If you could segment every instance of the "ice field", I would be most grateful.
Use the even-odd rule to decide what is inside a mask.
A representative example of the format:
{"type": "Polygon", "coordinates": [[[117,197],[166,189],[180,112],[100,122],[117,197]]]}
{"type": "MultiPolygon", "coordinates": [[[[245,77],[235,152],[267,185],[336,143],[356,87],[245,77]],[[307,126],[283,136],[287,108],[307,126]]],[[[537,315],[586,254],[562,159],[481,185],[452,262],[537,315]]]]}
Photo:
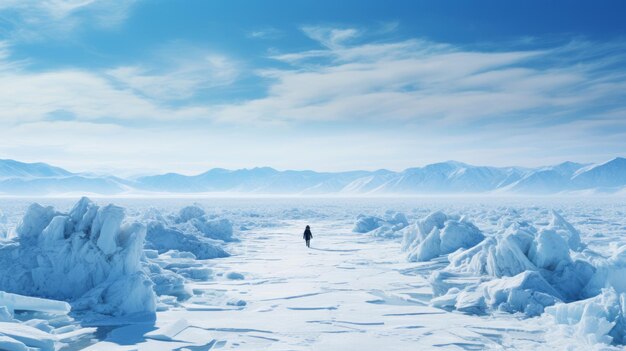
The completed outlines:
{"type": "Polygon", "coordinates": [[[486,198],[293,198],[149,199],[50,199],[5,198],[0,200],[0,341],[1,350],[406,350],[555,350],[621,350],[626,340],[626,202],[621,197],[589,198],[486,198]],[[308,223],[313,231],[312,248],[306,249],[301,234],[308,223]]]}

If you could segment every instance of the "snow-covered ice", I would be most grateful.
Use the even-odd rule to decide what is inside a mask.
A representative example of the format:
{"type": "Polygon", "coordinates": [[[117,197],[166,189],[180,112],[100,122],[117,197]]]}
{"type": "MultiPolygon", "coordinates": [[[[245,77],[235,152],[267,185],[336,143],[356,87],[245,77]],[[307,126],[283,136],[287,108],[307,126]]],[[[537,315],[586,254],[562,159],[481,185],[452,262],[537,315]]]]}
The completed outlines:
{"type": "Polygon", "coordinates": [[[474,246],[484,239],[484,236],[479,229],[465,218],[460,218],[453,216],[449,216],[439,211],[432,213],[425,218],[416,222],[414,228],[410,228],[405,234],[404,239],[403,248],[409,252],[408,257],[409,261],[427,261],[441,255],[453,252],[461,248],[469,248],[474,246]]]}
{"type": "Polygon", "coordinates": [[[626,236],[626,205],[619,197],[583,199],[516,198],[292,199],[104,199],[90,200],[38,199],[43,207],[25,199],[0,200],[7,237],[0,241],[0,271],[0,349],[25,350],[27,346],[48,350],[205,350],[218,349],[257,350],[436,349],[601,350],[622,349],[626,333],[626,236]],[[314,234],[311,250],[305,247],[301,233],[308,223],[314,234]]]}
{"type": "Polygon", "coordinates": [[[72,321],[67,315],[70,311],[70,305],[66,302],[19,295],[0,291],[0,350],[21,350],[25,351],[34,350],[54,350],[65,344],[64,339],[72,339],[83,334],[94,332],[89,328],[76,329],[74,325],[62,325],[72,321]],[[52,318],[48,320],[33,318],[21,323],[19,319],[27,316],[52,318]],[[21,315],[16,314],[16,311],[22,311],[21,315]]]}
{"type": "Polygon", "coordinates": [[[147,243],[146,248],[157,250],[160,253],[164,253],[170,250],[175,250],[189,252],[199,259],[208,259],[229,256],[219,244],[200,235],[173,227],[169,227],[165,224],[161,222],[152,222],[148,224],[147,235],[147,243]]]}
{"type": "Polygon", "coordinates": [[[49,313],[59,313],[66,314],[70,312],[70,305],[65,302],[20,295],[0,291],[0,305],[6,308],[10,314],[13,314],[15,310],[44,312],[49,313]]]}
{"type": "Polygon", "coordinates": [[[141,223],[122,223],[125,215],[123,208],[112,205],[100,207],[84,197],[67,213],[58,212],[51,206],[45,207],[35,203],[29,206],[16,231],[17,237],[0,245],[0,290],[24,295],[43,297],[72,302],[73,310],[87,310],[108,315],[153,314],[155,310],[155,297],[151,281],[142,268],[141,261],[146,230],[141,223]]]}

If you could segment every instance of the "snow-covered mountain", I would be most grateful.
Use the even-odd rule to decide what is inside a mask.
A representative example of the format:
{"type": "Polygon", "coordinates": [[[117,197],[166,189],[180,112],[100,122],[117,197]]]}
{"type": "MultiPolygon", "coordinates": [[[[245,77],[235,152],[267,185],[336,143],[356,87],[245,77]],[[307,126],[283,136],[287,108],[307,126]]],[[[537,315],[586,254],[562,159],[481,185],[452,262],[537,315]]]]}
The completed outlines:
{"type": "Polygon", "coordinates": [[[121,193],[131,189],[129,181],[111,176],[95,176],[84,174],[73,173],[61,168],[49,165],[45,163],[25,163],[8,159],[0,159],[0,194],[19,195],[40,195],[70,193],[85,193],[104,194],[109,195],[121,193]]]}
{"type": "Polygon", "coordinates": [[[44,178],[68,176],[73,174],[61,168],[48,165],[44,163],[25,163],[8,159],[0,159],[0,178],[44,178]]]}
{"type": "Polygon", "coordinates": [[[603,188],[616,188],[623,187],[626,183],[626,158],[618,157],[604,163],[596,165],[591,165],[581,169],[577,172],[574,173],[571,179],[574,187],[581,189],[594,188],[602,187],[603,188]]]}
{"type": "Polygon", "coordinates": [[[284,194],[289,193],[308,193],[312,194],[331,193],[340,191],[354,180],[368,175],[372,172],[361,171],[334,173],[307,171],[280,171],[267,167],[249,169],[229,170],[217,168],[195,176],[188,176],[172,173],[160,175],[141,177],[137,179],[135,184],[137,188],[149,191],[180,192],[243,192],[284,194]]]}
{"type": "Polygon", "coordinates": [[[517,181],[507,186],[503,187],[505,190],[509,190],[520,193],[534,193],[538,194],[545,193],[554,193],[569,190],[572,186],[571,179],[575,172],[584,167],[586,165],[570,162],[565,162],[558,165],[541,168],[527,173],[517,181]]]}
{"type": "Polygon", "coordinates": [[[502,193],[529,194],[551,194],[574,191],[609,192],[626,193],[626,159],[619,157],[604,163],[588,165],[571,162],[565,162],[557,165],[537,168],[475,166],[455,161],[442,162],[396,172],[387,170],[342,172],[282,171],[267,167],[233,170],[216,168],[200,174],[191,176],[174,173],[146,176],[133,179],[125,179],[109,175],[96,175],[85,173],[75,173],[43,163],[29,164],[11,160],[0,160],[0,194],[21,195],[39,195],[77,193],[112,194],[155,193],[194,193],[229,192],[263,194],[299,194],[312,195],[327,194],[360,195],[365,194],[388,195],[502,193]]]}
{"type": "Polygon", "coordinates": [[[375,192],[394,193],[478,193],[492,190],[517,179],[523,174],[523,170],[512,167],[502,168],[475,166],[453,161],[428,165],[421,168],[411,168],[402,172],[396,173],[392,176],[387,175],[388,180],[376,189],[375,192]]]}
{"type": "Polygon", "coordinates": [[[605,192],[607,188],[617,191],[626,185],[626,159],[618,158],[600,165],[588,165],[571,162],[565,162],[557,165],[532,169],[517,167],[496,167],[476,166],[454,161],[441,162],[417,168],[410,168],[400,172],[381,170],[371,172],[363,171],[332,173],[324,173],[309,171],[280,171],[267,167],[232,171],[221,169],[215,169],[196,176],[185,176],[177,174],[167,174],[138,178],[136,186],[145,190],[155,191],[192,192],[230,191],[275,194],[297,193],[302,194],[326,194],[330,193],[353,194],[437,194],[502,192],[528,194],[552,194],[560,192],[602,188],[605,192]]]}

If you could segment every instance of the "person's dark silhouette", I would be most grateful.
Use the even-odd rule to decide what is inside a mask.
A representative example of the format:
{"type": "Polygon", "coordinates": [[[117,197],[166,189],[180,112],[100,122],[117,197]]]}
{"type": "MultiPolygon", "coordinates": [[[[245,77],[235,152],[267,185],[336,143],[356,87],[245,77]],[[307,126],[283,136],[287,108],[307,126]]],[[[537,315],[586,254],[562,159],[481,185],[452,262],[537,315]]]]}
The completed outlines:
{"type": "Polygon", "coordinates": [[[310,241],[313,236],[309,225],[307,225],[304,232],[303,237],[306,242],[306,246],[309,247],[310,247],[310,241]]]}

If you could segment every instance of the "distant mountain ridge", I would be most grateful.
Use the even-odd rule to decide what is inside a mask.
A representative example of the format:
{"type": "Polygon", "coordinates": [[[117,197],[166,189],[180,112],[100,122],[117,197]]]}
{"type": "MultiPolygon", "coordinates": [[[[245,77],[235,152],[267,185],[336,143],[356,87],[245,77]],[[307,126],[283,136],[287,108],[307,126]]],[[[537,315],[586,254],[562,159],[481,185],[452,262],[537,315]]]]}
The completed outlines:
{"type": "Polygon", "coordinates": [[[323,195],[328,194],[355,195],[395,195],[501,193],[546,195],[573,191],[612,192],[626,192],[626,158],[618,157],[600,164],[585,164],[566,162],[557,165],[537,168],[476,166],[454,161],[442,162],[396,172],[387,170],[335,172],[295,171],[291,170],[281,171],[268,167],[233,170],[214,168],[200,174],[190,176],[174,173],[145,176],[132,179],[72,172],[43,163],[24,163],[12,160],[0,160],[0,193],[11,195],[38,195],[80,193],[90,193],[106,195],[160,193],[226,193],[323,195]]]}
{"type": "Polygon", "coordinates": [[[0,178],[32,177],[33,178],[44,178],[66,176],[70,176],[73,174],[61,168],[48,165],[44,163],[25,163],[8,159],[0,159],[0,178]]]}
{"type": "Polygon", "coordinates": [[[15,195],[26,195],[31,196],[70,193],[89,193],[107,195],[119,194],[133,189],[126,180],[110,176],[90,176],[86,174],[74,173],[68,171],[62,168],[49,165],[45,163],[26,163],[8,159],[0,159],[0,194],[15,195]]]}

